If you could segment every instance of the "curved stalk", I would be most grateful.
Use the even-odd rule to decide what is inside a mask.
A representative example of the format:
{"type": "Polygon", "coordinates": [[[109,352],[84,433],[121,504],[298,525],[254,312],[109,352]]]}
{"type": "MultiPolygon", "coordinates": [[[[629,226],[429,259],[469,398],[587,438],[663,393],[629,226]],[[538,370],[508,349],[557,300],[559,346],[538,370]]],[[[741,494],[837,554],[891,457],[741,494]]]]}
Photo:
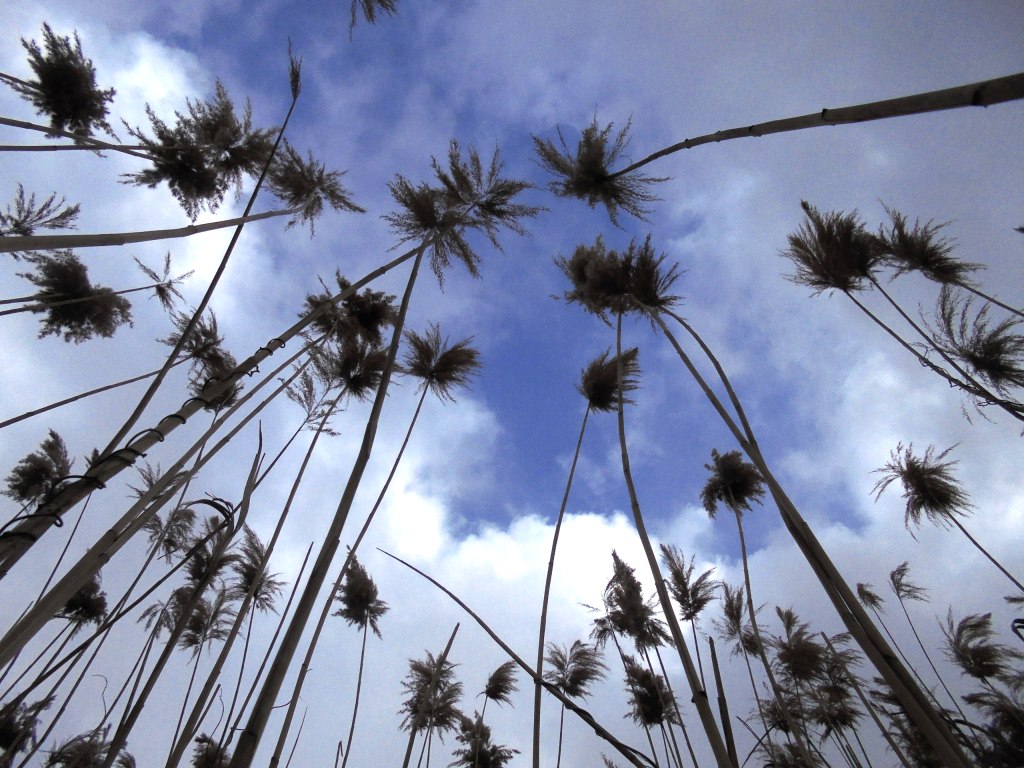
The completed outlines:
{"type": "MultiPolygon", "coordinates": [[[[538,645],[536,669],[538,675],[543,677],[544,654],[548,608],[555,559],[560,532],[590,412],[592,407],[588,404],[584,414],[559,512],[554,529],[549,559],[546,572],[538,634],[538,645]]],[[[533,747],[532,762],[533,768],[539,768],[540,760],[541,710],[542,690],[540,684],[536,682],[534,692],[533,717],[533,747]]],[[[560,734],[559,753],[561,749],[561,736],[560,734]]]]}
{"type": "Polygon", "coordinates": [[[946,724],[894,654],[864,611],[847,583],[768,467],[755,440],[747,439],[670,331],[659,313],[641,305],[644,310],[661,329],[700,388],[748,457],[758,469],[770,490],[789,533],[811,567],[847,629],[893,690],[902,705],[939,755],[951,766],[967,768],[968,764],[958,743],[946,724]]]}
{"type": "Polygon", "coordinates": [[[622,316],[620,312],[617,317],[616,336],[618,406],[617,411],[621,460],[635,525],[643,547],[659,598],[663,612],[685,672],[697,711],[719,768],[731,768],[728,753],[709,705],[707,694],[703,689],[673,610],[670,597],[659,567],[658,560],[647,532],[630,470],[628,453],[625,436],[624,403],[621,357],[622,353],[621,336],[622,316]]]}
{"type": "Polygon", "coordinates": [[[646,760],[649,765],[653,765],[642,753],[622,743],[596,721],[588,711],[578,706],[556,686],[545,681],[506,643],[494,631],[491,627],[460,598],[438,581],[401,558],[378,548],[379,551],[418,574],[443,592],[470,616],[506,654],[513,661],[530,677],[541,685],[565,707],[574,713],[585,723],[594,730],[595,734],[611,745],[616,751],[637,768],[647,768],[640,760],[646,760]]]}
{"type": "Polygon", "coordinates": [[[853,123],[973,106],[985,106],[1024,98],[1024,73],[944,89],[880,101],[832,109],[826,108],[811,114],[725,130],[683,141],[653,153],[625,168],[609,175],[613,179],[636,170],[661,157],[700,145],[747,137],[755,137],[816,127],[853,123]]]}

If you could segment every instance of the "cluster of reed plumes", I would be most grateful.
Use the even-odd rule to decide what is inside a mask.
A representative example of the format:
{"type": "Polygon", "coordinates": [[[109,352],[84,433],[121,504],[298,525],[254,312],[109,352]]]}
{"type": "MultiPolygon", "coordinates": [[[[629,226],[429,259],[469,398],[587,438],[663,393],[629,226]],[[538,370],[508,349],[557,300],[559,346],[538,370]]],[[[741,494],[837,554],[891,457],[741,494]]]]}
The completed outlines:
{"type": "MultiPolygon", "coordinates": [[[[269,765],[290,764],[307,712],[295,723],[316,646],[333,616],[358,629],[361,639],[351,718],[339,736],[334,765],[347,766],[354,746],[382,738],[358,720],[368,636],[380,637],[389,605],[357,555],[408,446],[428,394],[449,402],[481,372],[472,338],[452,342],[436,323],[411,331],[406,322],[421,269],[427,264],[440,283],[455,265],[479,275],[478,241],[497,247],[543,209],[520,201],[533,184],[506,176],[497,150],[488,158],[454,141],[423,183],[397,175],[389,186],[395,209],[383,216],[405,251],[354,282],[341,274],[305,299],[293,324],[240,362],[228,349],[210,304],[238,237],[251,222],[282,215],[311,226],[326,211],[363,212],[340,183],[341,174],[296,151],[283,136],[301,90],[300,59],[289,57],[290,109],[280,128],[256,129],[247,108],[240,116],[219,82],[213,99],[192,101],[168,123],[149,110],[150,131],[128,128],[138,145],[118,144],[107,119],[114,90],[101,88],[77,38],[61,37],[44,23],[42,44],[24,42],[35,80],[1,77],[50,121],[46,126],[5,119],[3,123],[68,141],[62,148],[126,153],[147,165],[123,179],[135,186],[165,186],[192,221],[249,179],[255,186],[243,217],[201,227],[237,229],[200,304],[187,307],[166,258],[162,274],[139,262],[151,285],[118,291],[93,284],[73,249],[184,236],[202,229],[94,235],[37,235],[74,226],[80,209],[54,194],[39,201],[21,187],[0,220],[0,250],[33,271],[18,274],[38,289],[9,311],[44,314],[40,335],[77,343],[112,335],[133,319],[124,292],[151,290],[170,319],[162,368],[7,418],[0,429],[134,381],[150,379],[147,391],[104,448],[92,451],[80,473],[58,429],[7,471],[2,492],[14,509],[0,530],[0,578],[31,565],[45,575],[39,593],[6,613],[0,647],[0,767],[95,768],[142,765],[247,768],[273,744],[269,765]],[[359,446],[337,504],[290,586],[269,565],[319,441],[344,432],[359,446]],[[281,394],[301,409],[290,440],[271,451],[258,431],[251,463],[230,500],[195,490],[203,469],[281,394]],[[390,388],[398,378],[413,383],[419,399],[389,473],[356,536],[350,525],[390,388]],[[68,712],[106,642],[122,643],[136,623],[143,627],[130,672],[112,685],[89,729],[71,732],[68,712]],[[74,561],[41,563],[36,545],[65,533],[69,546],[89,505],[126,472],[134,499],[74,561]],[[132,755],[128,745],[159,689],[165,697],[174,651],[189,654],[190,672],[165,754],[132,755]],[[312,436],[273,529],[258,533],[249,521],[255,495],[300,434],[312,436]],[[165,470],[142,457],[204,410],[213,421],[165,470]],[[140,426],[147,406],[178,365],[188,363],[181,408],[150,426],[140,426]],[[409,273],[401,297],[373,289],[371,282],[404,266],[409,273]],[[102,568],[130,561],[130,551],[140,556],[127,583],[103,584],[102,568]],[[285,208],[254,215],[250,211],[264,183],[285,208]],[[253,626],[279,614],[270,642],[255,648],[253,626]],[[366,422],[340,424],[350,403],[367,406],[366,422]],[[271,728],[272,710],[288,708],[271,728]]],[[[607,324],[609,346],[581,371],[582,423],[552,540],[537,626],[536,656],[522,657],[458,596],[408,563],[466,611],[509,656],[482,684],[483,706],[470,714],[451,654],[457,626],[444,650],[411,660],[397,707],[408,738],[403,765],[428,763],[446,733],[454,734],[451,766],[499,768],[520,754],[538,768],[545,738],[540,729],[544,699],[560,706],[556,767],[562,763],[564,718],[580,718],[594,733],[605,765],[739,767],[752,759],[763,766],[1019,766],[1024,763],[1024,651],[1002,640],[988,613],[947,612],[942,649],[925,647],[905,605],[927,596],[902,562],[890,573],[890,587],[931,671],[923,673],[883,619],[884,600],[869,584],[848,584],[774,473],[726,369],[700,333],[678,310],[679,268],[645,236],[618,251],[599,237],[556,260],[568,284],[562,297],[607,324]],[[651,541],[629,458],[626,417],[641,385],[640,347],[623,345],[623,321],[641,318],[668,344],[736,445],[710,452],[700,500],[709,517],[724,511],[735,523],[743,582],[723,583],[692,554],[651,541]],[[646,596],[635,567],[611,551],[612,575],[604,586],[590,637],[555,643],[547,635],[553,574],[572,483],[590,417],[614,413],[624,485],[654,594],[646,596]],[[821,633],[787,606],[762,611],[749,568],[744,515],[762,504],[773,506],[843,626],[839,633],[821,633]],[[487,719],[488,702],[510,706],[516,691],[532,692],[533,744],[506,744],[487,719]],[[599,679],[621,676],[624,711],[647,742],[638,747],[619,735],[622,723],[600,722],[585,705],[599,679]],[[750,693],[725,690],[709,625],[750,680],[750,693]],[[962,673],[970,689],[944,679],[931,656],[939,651],[962,673]]],[[[889,222],[871,232],[855,213],[823,212],[804,202],[805,217],[783,250],[800,285],[846,294],[905,349],[979,408],[991,406],[1023,421],[1024,347],[1019,310],[985,294],[972,278],[981,266],[958,261],[940,226],[888,210],[889,222]],[[895,304],[877,277],[919,272],[941,285],[934,316],[919,323],[895,304]],[[909,324],[912,341],[882,323],[857,297],[870,286],[909,324]]],[[[649,215],[660,178],[638,174],[639,167],[676,150],[757,133],[754,127],[684,142],[617,171],[629,133],[593,120],[573,152],[565,139],[533,138],[552,193],[605,206],[613,224],[649,215]]],[[[1012,584],[1011,605],[1024,605],[1024,585],[964,527],[973,507],[948,449],[900,444],[881,468],[876,492],[902,487],[907,529],[927,521],[960,531],[1012,584]]],[[[943,91],[946,107],[988,104],[1024,95],[1020,76],[943,91]]],[[[393,15],[396,1],[353,2],[351,19],[393,15]]],[[[823,115],[777,122],[795,130],[844,121],[823,115]]],[[[908,96],[889,113],[908,114],[920,100],[908,96]]]]}

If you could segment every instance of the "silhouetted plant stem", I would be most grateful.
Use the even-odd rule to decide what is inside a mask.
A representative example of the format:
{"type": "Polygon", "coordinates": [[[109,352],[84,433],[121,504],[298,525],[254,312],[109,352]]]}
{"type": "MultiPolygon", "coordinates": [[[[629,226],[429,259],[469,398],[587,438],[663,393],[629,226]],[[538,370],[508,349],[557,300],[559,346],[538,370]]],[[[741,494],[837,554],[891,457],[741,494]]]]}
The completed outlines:
{"type": "Polygon", "coordinates": [[[893,690],[901,704],[935,750],[949,765],[964,768],[968,765],[954,736],[923,693],[903,667],[857,601],[852,591],[768,467],[756,442],[745,436],[670,331],[659,313],[646,307],[642,307],[663,332],[696,382],[766,482],[788,530],[818,579],[850,633],[893,690]]]}
{"type": "Polygon", "coordinates": [[[862,122],[971,106],[984,106],[1024,98],[1024,73],[923,93],[863,104],[831,109],[827,108],[815,113],[726,130],[686,140],[656,152],[611,175],[613,179],[628,174],[664,156],[700,145],[747,137],[755,137],[816,127],[862,122]]]}
{"type": "MultiPolygon", "coordinates": [[[[362,681],[364,666],[366,645],[369,626],[369,622],[366,622],[363,627],[360,657],[357,675],[357,684],[354,699],[352,716],[347,737],[346,748],[342,764],[342,768],[346,767],[351,751],[351,747],[353,740],[360,699],[362,681]]],[[[484,707],[486,707],[486,698],[484,707]]]]}
{"type": "MultiPolygon", "coordinates": [[[[413,723],[422,719],[426,712],[438,684],[448,655],[460,626],[457,622],[450,636],[443,651],[436,660],[435,667],[428,687],[422,694],[420,701],[420,710],[413,719],[413,723]]],[[[410,733],[403,762],[402,768],[408,768],[417,731],[414,727],[410,727],[410,733]]]]}
{"type": "Polygon", "coordinates": [[[439,589],[464,610],[488,635],[528,676],[537,681],[567,709],[573,712],[585,723],[594,730],[595,734],[610,744],[616,751],[637,768],[646,768],[639,760],[647,758],[638,751],[620,742],[608,731],[586,710],[578,706],[556,686],[543,680],[506,642],[502,640],[492,628],[458,596],[435,579],[406,561],[384,550],[377,548],[384,554],[418,574],[439,589]]]}
{"type": "Polygon", "coordinates": [[[120,152],[149,161],[153,158],[149,154],[130,149],[118,144],[103,141],[90,136],[86,136],[57,129],[51,127],[5,117],[0,117],[0,125],[18,128],[73,139],[78,142],[89,145],[89,148],[97,150],[108,150],[120,152]]]}
{"type": "MultiPolygon", "coordinates": [[[[545,648],[547,617],[554,565],[561,528],[591,408],[588,404],[584,414],[553,534],[549,559],[546,571],[538,633],[538,646],[536,668],[538,675],[543,676],[544,653],[545,648]]],[[[533,768],[540,768],[540,750],[542,689],[539,682],[534,683],[532,762],[533,768]]],[[[559,755],[561,750],[561,738],[559,744],[559,755]]]]}
{"type": "Polygon", "coordinates": [[[966,281],[960,282],[954,284],[987,302],[997,306],[1006,311],[1019,317],[1024,318],[1024,311],[1011,306],[980,290],[966,281]]]}
{"type": "Polygon", "coordinates": [[[616,328],[616,344],[618,383],[618,405],[617,414],[621,460],[635,525],[647,558],[664,615],[683,666],[698,713],[719,768],[729,768],[730,764],[726,748],[709,705],[706,693],[702,688],[677,620],[673,611],[669,594],[661,574],[657,558],[646,530],[629,466],[629,459],[625,436],[624,407],[624,397],[622,385],[622,350],[621,337],[622,315],[618,312],[616,328]]]}
{"type": "MultiPolygon", "coordinates": [[[[713,638],[708,636],[708,640],[712,665],[718,696],[719,710],[723,731],[723,736],[725,740],[733,768],[739,768],[738,757],[732,730],[727,701],[719,667],[713,638]]],[[[696,760],[693,765],[697,765],[696,760]]]]}
{"type": "MultiPolygon", "coordinates": [[[[201,723],[200,719],[202,711],[238,634],[244,617],[248,613],[251,627],[252,615],[251,611],[252,603],[259,585],[258,580],[254,580],[244,596],[236,614],[233,625],[207,678],[206,683],[198,698],[188,721],[179,738],[173,747],[167,762],[167,768],[174,768],[180,761],[201,723]]],[[[265,569],[272,555],[313,452],[324,429],[340,403],[343,393],[339,393],[324,413],[316,430],[293,482],[287,500],[265,549],[264,557],[259,566],[261,571],[265,569]]],[[[292,442],[290,438],[270,465],[275,463],[292,442]]],[[[269,466],[256,480],[257,487],[270,470],[269,466]]]]}
{"type": "Polygon", "coordinates": [[[193,224],[183,227],[130,232],[122,232],[91,234],[10,236],[0,239],[0,252],[50,250],[118,246],[129,244],[183,238],[206,232],[233,227],[238,227],[266,219],[297,214],[295,209],[277,209],[256,214],[245,214],[241,216],[200,224],[193,224]]]}
{"type": "Polygon", "coordinates": [[[1014,404],[999,397],[990,391],[970,374],[939,346],[934,343],[932,339],[917,322],[907,314],[882,286],[872,274],[868,273],[868,279],[887,301],[926,343],[929,347],[934,349],[942,358],[949,365],[973,388],[968,390],[985,400],[996,404],[1020,420],[1024,420],[1020,404],[1014,404]]]}
{"type": "MultiPolygon", "coordinates": [[[[285,360],[261,381],[251,388],[226,412],[217,416],[213,424],[179,459],[90,549],[27,614],[12,627],[0,642],[0,663],[4,662],[35,635],[53,613],[59,610],[73,594],[92,578],[99,569],[157,513],[181,479],[175,480],[190,458],[199,451],[226,420],[239,410],[257,393],[285,368],[323,340],[324,336],[312,341],[285,360]]],[[[192,476],[221,450],[243,428],[289,385],[309,363],[308,358],[305,363],[249,413],[240,420],[188,473],[188,477],[192,476]]],[[[137,456],[131,455],[122,462],[104,462],[105,465],[116,464],[114,474],[135,462],[137,456]]],[[[132,446],[137,446],[148,438],[148,433],[132,442],[132,446]]],[[[173,415],[161,421],[176,424],[173,415]]]]}
{"type": "Polygon", "coordinates": [[[413,289],[422,259],[430,240],[426,240],[418,247],[395,323],[387,360],[371,409],[358,454],[319,554],[310,572],[310,577],[269,672],[260,695],[255,702],[248,724],[241,734],[229,768],[249,768],[253,759],[272,707],[325,580],[340,542],[340,536],[371,454],[377,427],[390,381],[413,289]]]}
{"type": "Polygon", "coordinates": [[[1004,575],[1024,594],[1024,585],[1015,577],[971,535],[959,520],[954,515],[949,518],[970,542],[1004,575]]]}
{"type": "MultiPolygon", "coordinates": [[[[42,407],[28,411],[4,421],[0,422],[0,429],[32,417],[107,391],[137,382],[155,375],[159,372],[159,369],[141,375],[96,388],[62,400],[54,402],[42,407]]],[[[187,362],[187,358],[182,358],[175,362],[175,366],[187,362]]]]}
{"type": "Polygon", "coordinates": [[[235,731],[239,729],[242,718],[251,698],[255,693],[289,613],[292,603],[300,585],[307,564],[313,548],[314,542],[310,541],[303,562],[284,609],[278,622],[276,628],[252,683],[240,708],[238,716],[232,724],[231,720],[241,685],[244,668],[244,662],[250,639],[247,635],[243,657],[243,669],[240,669],[235,692],[220,741],[220,749],[224,750],[232,742],[235,731]]]}
{"type": "Polygon", "coordinates": [[[899,603],[914,636],[937,680],[953,704],[964,719],[967,719],[966,715],[962,710],[959,705],[956,698],[952,693],[934,664],[932,659],[921,639],[911,618],[901,595],[897,591],[896,595],[899,603]]]}

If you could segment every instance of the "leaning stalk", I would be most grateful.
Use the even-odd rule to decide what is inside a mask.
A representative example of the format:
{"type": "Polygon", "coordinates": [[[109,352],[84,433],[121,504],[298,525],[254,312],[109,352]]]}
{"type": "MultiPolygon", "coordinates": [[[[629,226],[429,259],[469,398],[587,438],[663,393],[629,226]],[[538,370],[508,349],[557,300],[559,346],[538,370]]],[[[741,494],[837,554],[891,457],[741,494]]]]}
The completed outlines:
{"type": "Polygon", "coordinates": [[[620,311],[617,320],[616,336],[618,407],[618,425],[620,449],[623,472],[629,495],[634,520],[656,587],[664,616],[668,624],[688,681],[696,708],[719,768],[731,768],[729,756],[709,705],[707,694],[703,689],[673,610],[669,593],[660,572],[658,561],[644,523],[630,469],[625,434],[621,336],[622,316],[620,311]]]}
{"type": "Polygon", "coordinates": [[[669,330],[660,314],[642,307],[659,326],[696,382],[767,483],[785,524],[798,547],[808,562],[850,633],[893,690],[915,724],[919,727],[938,754],[951,766],[966,768],[967,764],[959,745],[945,723],[901,664],[857,601],[852,591],[768,467],[755,440],[747,439],[669,330]]]}
{"type": "Polygon", "coordinates": [[[366,426],[359,452],[326,537],[310,574],[310,578],[283,639],[280,648],[251,714],[248,724],[241,734],[229,768],[249,768],[276,698],[327,575],[340,543],[340,536],[371,454],[377,427],[392,374],[404,324],[417,274],[429,241],[425,240],[418,248],[395,324],[388,357],[366,426]]]}
{"type": "MultiPolygon", "coordinates": [[[[189,398],[178,411],[161,419],[156,426],[140,433],[124,447],[107,455],[87,472],[81,479],[62,485],[60,490],[38,510],[38,515],[21,523],[13,530],[0,535],[0,579],[27,552],[39,537],[53,525],[53,521],[88,495],[135,462],[140,455],[185,423],[193,415],[202,409],[205,403],[202,398],[189,398]]],[[[222,381],[216,383],[204,392],[204,397],[213,400],[246,375],[256,370],[259,364],[304,330],[333,304],[325,302],[241,363],[222,381]]],[[[332,303],[341,301],[417,254],[418,248],[409,251],[367,274],[364,278],[332,297],[332,303]]]]}
{"type": "Polygon", "coordinates": [[[636,170],[661,157],[700,145],[747,137],[753,137],[817,127],[861,122],[973,106],[985,106],[1024,98],[1024,73],[904,97],[833,109],[826,108],[811,114],[725,130],[683,141],[658,151],[609,176],[613,179],[636,170]]]}
{"type": "MultiPolygon", "coordinates": [[[[544,654],[548,608],[555,559],[560,532],[588,420],[591,409],[588,403],[583,419],[553,535],[549,560],[546,573],[538,635],[538,645],[536,671],[539,676],[543,677],[544,654]]],[[[539,768],[540,758],[541,712],[541,698],[542,690],[539,682],[535,684],[533,718],[533,768],[539,768]]]]}
{"type": "Polygon", "coordinates": [[[200,233],[231,227],[240,227],[246,224],[270,218],[296,214],[294,209],[278,209],[256,214],[245,214],[241,216],[202,224],[193,224],[184,227],[141,231],[94,234],[12,236],[0,238],[0,252],[52,250],[112,246],[120,246],[128,244],[188,237],[200,233]]]}
{"type": "Polygon", "coordinates": [[[506,643],[499,637],[489,625],[462,600],[450,590],[429,575],[404,560],[383,550],[378,550],[400,563],[421,576],[443,592],[466,612],[525,673],[562,703],[563,707],[570,710],[595,731],[595,734],[606,741],[628,761],[638,768],[646,768],[640,760],[645,760],[650,765],[654,765],[642,753],[620,742],[598,723],[588,711],[580,707],[554,685],[547,682],[535,671],[506,643]]]}

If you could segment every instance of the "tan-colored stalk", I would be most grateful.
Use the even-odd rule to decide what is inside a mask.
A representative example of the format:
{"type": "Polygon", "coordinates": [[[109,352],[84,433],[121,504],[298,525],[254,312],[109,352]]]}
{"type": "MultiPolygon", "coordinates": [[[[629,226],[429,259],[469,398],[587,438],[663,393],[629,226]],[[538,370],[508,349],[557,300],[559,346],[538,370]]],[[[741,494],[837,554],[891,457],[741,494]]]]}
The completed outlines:
{"type": "Polygon", "coordinates": [[[748,126],[724,130],[683,141],[653,153],[623,169],[611,174],[611,178],[622,176],[638,169],[661,157],[700,145],[747,137],[755,137],[810,128],[862,122],[972,106],[986,106],[1024,98],[1024,73],[1007,76],[929,92],[845,107],[829,109],[801,116],[765,122],[748,126]]]}

